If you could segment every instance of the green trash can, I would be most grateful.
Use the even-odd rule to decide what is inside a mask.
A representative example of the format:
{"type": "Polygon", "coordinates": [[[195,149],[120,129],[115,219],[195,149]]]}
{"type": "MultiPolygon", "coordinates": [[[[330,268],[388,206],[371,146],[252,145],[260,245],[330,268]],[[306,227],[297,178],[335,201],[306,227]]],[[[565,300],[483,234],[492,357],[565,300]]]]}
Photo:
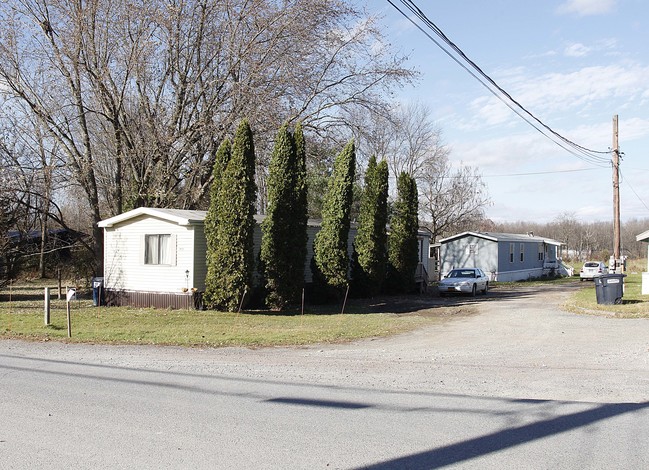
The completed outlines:
{"type": "Polygon", "coordinates": [[[621,304],[623,295],[625,274],[605,274],[594,278],[597,303],[606,305],[621,304]]]}

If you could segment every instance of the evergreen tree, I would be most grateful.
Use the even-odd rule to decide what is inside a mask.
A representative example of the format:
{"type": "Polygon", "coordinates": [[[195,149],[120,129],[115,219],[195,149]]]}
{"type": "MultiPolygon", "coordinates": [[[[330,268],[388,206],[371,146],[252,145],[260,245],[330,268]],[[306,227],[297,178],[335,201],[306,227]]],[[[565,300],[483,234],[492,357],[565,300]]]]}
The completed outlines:
{"type": "Polygon", "coordinates": [[[212,277],[206,281],[205,301],[208,306],[233,311],[237,309],[246,291],[250,292],[254,263],[253,244],[254,216],[254,207],[256,199],[256,188],[254,176],[255,168],[255,153],[252,133],[248,121],[244,119],[237,129],[232,146],[229,159],[222,172],[219,186],[215,191],[214,210],[215,230],[210,243],[211,247],[208,251],[208,265],[211,265],[212,277]]]}
{"type": "Polygon", "coordinates": [[[295,280],[291,279],[295,241],[292,237],[292,232],[295,226],[295,215],[293,211],[296,206],[296,199],[295,186],[297,174],[296,169],[296,150],[293,139],[286,124],[280,128],[275,141],[275,146],[271,157],[267,182],[268,188],[268,198],[267,215],[262,224],[261,265],[264,271],[263,276],[266,292],[266,302],[269,307],[280,310],[288,303],[295,299],[295,280]]]}
{"type": "Polygon", "coordinates": [[[388,239],[388,257],[389,261],[388,288],[392,293],[406,293],[412,289],[414,282],[414,276],[418,262],[418,244],[417,240],[418,224],[418,194],[415,180],[403,171],[399,176],[397,182],[397,199],[394,204],[393,213],[390,223],[390,233],[388,239]]]}
{"type": "Polygon", "coordinates": [[[316,270],[314,277],[316,281],[320,279],[328,286],[338,291],[342,290],[347,284],[347,274],[349,263],[349,259],[347,247],[350,224],[350,211],[353,198],[353,187],[355,171],[355,147],[353,141],[348,143],[334,161],[333,173],[329,182],[327,192],[323,201],[321,230],[317,233],[314,243],[314,263],[316,270]]]}
{"type": "Polygon", "coordinates": [[[294,201],[292,221],[292,227],[290,236],[293,241],[291,263],[289,266],[289,281],[293,285],[294,291],[291,296],[296,300],[300,299],[301,289],[304,286],[305,264],[307,256],[307,248],[308,236],[307,232],[308,214],[308,180],[306,162],[306,145],[303,132],[302,124],[298,123],[295,128],[294,134],[295,156],[295,168],[294,201]]]}
{"type": "MultiPolygon", "coordinates": [[[[204,223],[204,227],[207,244],[207,252],[210,253],[216,245],[216,240],[217,206],[216,202],[218,197],[218,193],[222,182],[222,175],[230,159],[231,153],[231,142],[227,137],[221,144],[218,149],[215,156],[215,161],[212,171],[212,182],[210,188],[210,202],[204,223]]],[[[211,283],[210,279],[216,274],[212,271],[214,267],[208,255],[207,260],[207,269],[206,283],[211,283]]]]}
{"type": "Polygon", "coordinates": [[[373,155],[369,161],[365,176],[365,184],[361,200],[357,235],[354,242],[355,254],[353,265],[352,276],[354,280],[355,294],[363,296],[372,296],[379,293],[385,280],[387,264],[387,234],[386,230],[387,218],[388,176],[388,165],[384,159],[377,165],[376,159],[373,155]]]}

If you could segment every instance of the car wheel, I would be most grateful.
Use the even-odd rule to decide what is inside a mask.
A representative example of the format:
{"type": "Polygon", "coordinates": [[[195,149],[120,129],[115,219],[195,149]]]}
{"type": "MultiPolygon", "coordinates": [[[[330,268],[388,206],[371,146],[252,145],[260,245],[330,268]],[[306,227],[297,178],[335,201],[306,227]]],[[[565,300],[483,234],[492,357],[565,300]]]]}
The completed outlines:
{"type": "Polygon", "coordinates": [[[474,297],[476,296],[477,288],[476,284],[473,284],[471,295],[474,297]]]}
{"type": "Polygon", "coordinates": [[[482,292],[483,295],[487,295],[488,291],[488,283],[489,282],[485,283],[485,287],[482,292]]]}

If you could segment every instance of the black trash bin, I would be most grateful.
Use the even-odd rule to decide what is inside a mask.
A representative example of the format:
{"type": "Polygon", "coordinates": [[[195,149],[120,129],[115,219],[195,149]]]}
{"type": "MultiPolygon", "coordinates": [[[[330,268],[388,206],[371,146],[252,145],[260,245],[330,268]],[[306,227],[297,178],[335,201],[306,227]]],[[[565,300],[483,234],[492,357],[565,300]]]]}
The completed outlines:
{"type": "Polygon", "coordinates": [[[96,306],[105,305],[104,298],[104,277],[93,277],[91,283],[92,281],[93,305],[96,306]]]}
{"type": "Polygon", "coordinates": [[[609,305],[617,304],[621,304],[623,295],[624,283],[623,278],[627,276],[624,274],[606,274],[594,278],[597,303],[609,305]]]}

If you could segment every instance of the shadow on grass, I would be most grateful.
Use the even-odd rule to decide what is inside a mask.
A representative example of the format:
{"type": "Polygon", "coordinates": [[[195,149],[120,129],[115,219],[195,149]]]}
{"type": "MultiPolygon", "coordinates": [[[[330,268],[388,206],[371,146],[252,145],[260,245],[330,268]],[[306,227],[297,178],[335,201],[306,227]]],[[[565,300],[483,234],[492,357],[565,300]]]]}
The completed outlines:
{"type": "Polygon", "coordinates": [[[44,327],[47,329],[53,330],[55,331],[59,331],[66,330],[67,328],[67,326],[65,327],[52,324],[50,324],[44,327]]]}

